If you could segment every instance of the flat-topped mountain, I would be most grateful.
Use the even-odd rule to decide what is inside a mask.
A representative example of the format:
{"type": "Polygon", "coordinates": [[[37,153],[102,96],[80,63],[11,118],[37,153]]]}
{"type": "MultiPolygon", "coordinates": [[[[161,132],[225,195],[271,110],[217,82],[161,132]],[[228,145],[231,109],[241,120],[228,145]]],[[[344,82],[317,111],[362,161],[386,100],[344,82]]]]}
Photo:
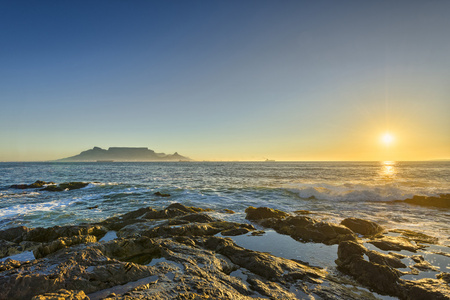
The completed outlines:
{"type": "Polygon", "coordinates": [[[192,159],[180,155],[176,152],[173,154],[158,153],[145,147],[139,147],[135,148],[131,147],[111,147],[107,150],[103,149],[99,147],[93,147],[95,148],[84,151],[77,155],[57,160],[66,162],[77,161],[189,161],[192,159]]]}

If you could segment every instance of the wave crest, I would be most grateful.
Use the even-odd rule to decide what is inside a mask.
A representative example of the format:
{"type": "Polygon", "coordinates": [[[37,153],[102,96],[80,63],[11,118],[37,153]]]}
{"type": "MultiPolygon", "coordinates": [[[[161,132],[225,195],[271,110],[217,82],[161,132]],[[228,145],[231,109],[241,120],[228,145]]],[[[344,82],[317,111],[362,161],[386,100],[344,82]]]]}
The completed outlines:
{"type": "Polygon", "coordinates": [[[349,183],[340,185],[327,184],[325,183],[303,184],[298,183],[285,188],[289,191],[296,194],[301,198],[306,199],[315,199],[333,201],[385,201],[404,200],[413,197],[414,195],[429,196],[436,196],[441,192],[430,189],[413,189],[409,187],[404,187],[394,184],[380,185],[353,184],[349,183]]]}

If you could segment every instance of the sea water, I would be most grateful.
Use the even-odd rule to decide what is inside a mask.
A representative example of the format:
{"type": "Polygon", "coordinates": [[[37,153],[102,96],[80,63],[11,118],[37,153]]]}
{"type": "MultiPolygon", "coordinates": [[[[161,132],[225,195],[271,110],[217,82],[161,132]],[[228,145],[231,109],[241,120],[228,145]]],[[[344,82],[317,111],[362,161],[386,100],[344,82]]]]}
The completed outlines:
{"type": "Polygon", "coordinates": [[[217,216],[230,221],[245,222],[245,209],[249,206],[265,206],[291,212],[298,210],[308,210],[311,217],[338,223],[346,217],[358,217],[374,221],[388,228],[410,229],[438,237],[442,246],[450,246],[450,209],[416,206],[394,201],[408,199],[415,195],[429,196],[450,193],[450,162],[154,162],[68,163],[40,162],[36,163],[0,163],[0,230],[22,225],[30,227],[74,224],[93,222],[148,206],[159,209],[176,202],[191,206],[214,209],[217,216]],[[90,182],[88,186],[82,189],[59,192],[41,191],[37,189],[18,190],[9,187],[14,184],[31,183],[37,180],[50,181],[57,183],[76,181],[90,182]],[[157,191],[170,194],[167,198],[154,195],[157,191]],[[226,208],[237,212],[231,215],[222,211],[226,208]]]}

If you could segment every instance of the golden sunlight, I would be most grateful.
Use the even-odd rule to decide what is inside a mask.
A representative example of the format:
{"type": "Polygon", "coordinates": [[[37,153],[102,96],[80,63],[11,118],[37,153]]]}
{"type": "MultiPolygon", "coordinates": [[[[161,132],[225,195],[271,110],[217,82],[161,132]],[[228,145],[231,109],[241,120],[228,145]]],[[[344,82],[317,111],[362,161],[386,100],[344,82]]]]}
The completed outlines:
{"type": "Polygon", "coordinates": [[[388,146],[392,143],[394,139],[393,135],[389,134],[391,133],[386,133],[381,137],[381,141],[387,146],[388,146]]]}

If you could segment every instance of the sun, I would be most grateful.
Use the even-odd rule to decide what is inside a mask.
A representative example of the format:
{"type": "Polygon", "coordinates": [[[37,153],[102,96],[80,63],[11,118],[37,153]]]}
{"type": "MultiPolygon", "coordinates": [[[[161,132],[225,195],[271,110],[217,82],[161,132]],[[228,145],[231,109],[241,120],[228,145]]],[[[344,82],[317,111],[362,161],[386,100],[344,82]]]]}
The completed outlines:
{"type": "Polygon", "coordinates": [[[394,140],[394,136],[392,134],[388,133],[384,133],[381,138],[381,141],[387,146],[389,146],[394,140]]]}

